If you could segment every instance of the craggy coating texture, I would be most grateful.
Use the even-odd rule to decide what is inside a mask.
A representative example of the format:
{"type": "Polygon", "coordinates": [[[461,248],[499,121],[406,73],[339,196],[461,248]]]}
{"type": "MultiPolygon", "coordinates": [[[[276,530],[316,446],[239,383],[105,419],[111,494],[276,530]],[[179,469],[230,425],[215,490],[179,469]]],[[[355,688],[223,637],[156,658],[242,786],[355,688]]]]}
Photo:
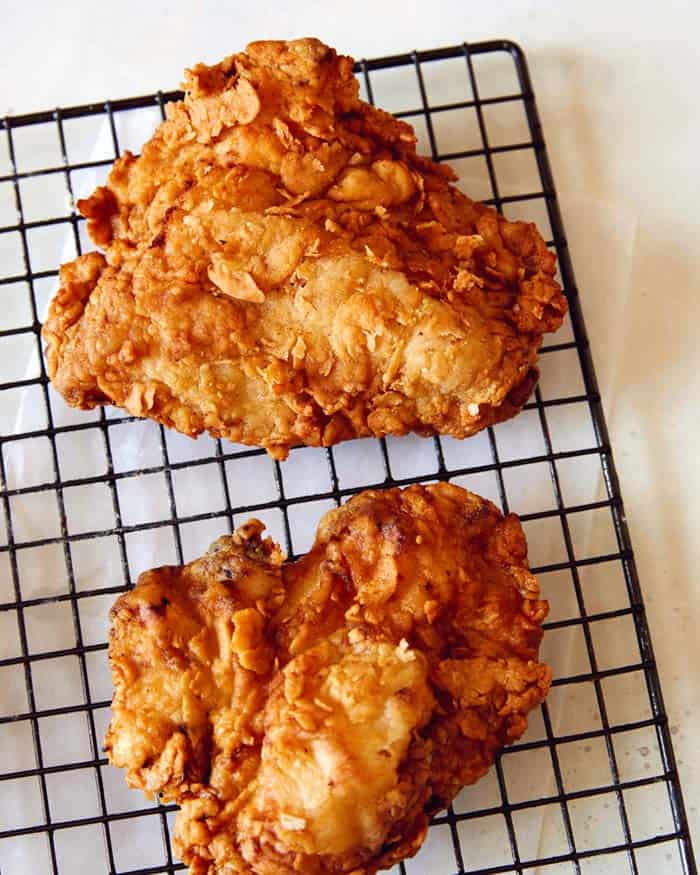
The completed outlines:
{"type": "Polygon", "coordinates": [[[126,768],[128,784],[180,804],[175,833],[176,849],[195,875],[370,875],[416,852],[424,840],[430,814],[448,805],[461,788],[486,773],[499,749],[524,733],[527,713],[545,698],[551,670],[536,660],[547,606],[527,565],[525,536],[515,515],[503,517],[492,504],[456,486],[441,484],[363,493],[322,518],[313,550],[296,562],[282,564],[278,547],[260,537],[262,525],[253,520],[231,537],[220,538],[207,556],[186,566],[149,571],[113,607],[110,655],[115,684],[114,713],[106,744],[111,763],[126,768]]]}
{"type": "Polygon", "coordinates": [[[127,768],[128,785],[174,798],[221,772],[221,787],[240,789],[254,772],[247,772],[250,747],[254,750],[261,733],[261,714],[275,654],[265,635],[266,619],[282,604],[281,551],[269,540],[260,540],[263,525],[253,520],[230,537],[221,537],[204,557],[182,568],[163,568],[141,574],[137,588],[118,600],[110,612],[114,632],[110,654],[114,684],[113,717],[105,743],[111,762],[127,768]],[[215,725],[201,706],[204,701],[216,712],[215,725]]]}
{"type": "Polygon", "coordinates": [[[109,402],[193,436],[203,432],[262,447],[282,459],[293,444],[328,445],[357,436],[446,433],[461,438],[517,413],[537,380],[536,360],[543,333],[558,329],[567,305],[554,276],[555,262],[534,225],[509,221],[452,187],[453,171],[416,154],[413,128],[360,100],[351,61],[312,38],[290,42],[260,42],[210,68],[200,64],[187,72],[185,101],[168,105],[167,116],[137,159],[127,151],[114,165],[106,185],[78,204],[94,241],[106,254],[90,253],[62,267],[59,289],[43,329],[50,378],[70,405],[86,408],[109,402]]]}

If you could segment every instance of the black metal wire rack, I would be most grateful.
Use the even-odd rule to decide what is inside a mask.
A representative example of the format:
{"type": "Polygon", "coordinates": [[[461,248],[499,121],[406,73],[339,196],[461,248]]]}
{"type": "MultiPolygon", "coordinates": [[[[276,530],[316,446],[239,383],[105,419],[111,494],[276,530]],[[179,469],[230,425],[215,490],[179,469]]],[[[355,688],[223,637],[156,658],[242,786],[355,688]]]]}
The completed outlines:
{"type": "Polygon", "coordinates": [[[106,662],[106,614],[111,600],[133,582],[140,565],[137,547],[147,542],[157,564],[187,560],[205,549],[209,539],[253,514],[263,518],[292,555],[305,550],[321,512],[363,488],[446,479],[466,484],[521,514],[543,590],[554,606],[545,638],[555,671],[552,693],[522,741],[503,753],[489,777],[464,791],[447,813],[434,819],[424,851],[395,871],[444,875],[455,873],[697,873],[683,800],[616,472],[544,139],[524,55],[517,45],[501,40],[362,61],[355,68],[367,96],[412,122],[429,153],[456,166],[467,190],[517,218],[532,218],[550,234],[570,308],[570,322],[542,353],[543,381],[519,418],[463,443],[447,439],[364,441],[327,450],[296,449],[287,463],[272,462],[263,452],[204,438],[192,445],[157,426],[107,411],[69,412],[48,384],[39,335],[41,312],[55,284],[57,262],[82,249],[85,228],[73,205],[83,183],[103,174],[130,137],[127,119],[145,115],[154,123],[179,91],[5,118],[0,148],[0,320],[0,679],[0,872],[21,873],[144,875],[180,871],[169,844],[174,807],[146,803],[138,793],[122,792],[123,776],[107,766],[100,743],[108,719],[110,690],[106,662]],[[124,436],[138,444],[138,453],[124,452],[124,436]],[[143,498],[158,493],[161,504],[143,498]]]}

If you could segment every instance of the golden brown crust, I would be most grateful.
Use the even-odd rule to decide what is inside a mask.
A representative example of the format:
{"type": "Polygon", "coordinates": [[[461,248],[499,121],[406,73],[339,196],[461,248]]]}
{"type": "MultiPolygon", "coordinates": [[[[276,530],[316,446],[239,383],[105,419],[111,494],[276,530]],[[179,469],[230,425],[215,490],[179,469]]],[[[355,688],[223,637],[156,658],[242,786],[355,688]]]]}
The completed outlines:
{"type": "Polygon", "coordinates": [[[438,432],[464,437],[517,412],[537,376],[534,367],[543,333],[559,327],[567,305],[554,278],[555,260],[533,225],[510,222],[452,187],[450,170],[417,155],[411,127],[360,101],[351,61],[313,39],[285,43],[260,42],[210,68],[199,64],[187,73],[185,101],[168,105],[168,116],[137,158],[126,152],[115,164],[106,185],[78,204],[94,241],[107,249],[99,272],[92,253],[61,269],[61,286],[44,327],[50,378],[69,403],[83,408],[110,402],[194,436],[203,431],[263,447],[282,458],[294,444],[327,445],[355,436],[438,432]]]}
{"type": "Polygon", "coordinates": [[[542,701],[550,683],[550,670],[536,660],[547,607],[528,568],[524,535],[516,516],[503,517],[492,504],[451,484],[364,492],[322,518],[313,549],[298,561],[284,564],[272,543],[261,541],[259,524],[252,523],[232,537],[220,539],[216,551],[188,566],[150,571],[115,605],[109,651],[117,689],[107,747],[111,762],[126,768],[129,783],[180,803],[174,844],[194,875],[370,875],[419,850],[432,812],[449,804],[461,787],[484,775],[500,748],[524,733],[527,713],[542,701]]]}
{"type": "Polygon", "coordinates": [[[280,567],[283,555],[269,539],[261,540],[262,523],[252,520],[230,537],[221,537],[204,557],[186,566],[161,568],[141,574],[137,587],[117,600],[111,612],[110,661],[115,688],[112,722],[104,745],[113,764],[127,769],[127,783],[171,801],[206,784],[223,768],[227,787],[245,780],[256,767],[262,728],[260,713],[274,661],[274,648],[265,631],[266,617],[278,608],[283,595],[280,567]],[[216,724],[199,705],[204,701],[217,712],[216,724]]]}

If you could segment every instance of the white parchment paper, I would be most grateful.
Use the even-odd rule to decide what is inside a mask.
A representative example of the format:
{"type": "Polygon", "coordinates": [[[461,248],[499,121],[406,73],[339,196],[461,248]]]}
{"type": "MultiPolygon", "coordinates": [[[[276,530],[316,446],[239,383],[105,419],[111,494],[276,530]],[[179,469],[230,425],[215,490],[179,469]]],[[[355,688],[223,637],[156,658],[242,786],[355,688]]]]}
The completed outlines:
{"type": "MultiPolygon", "coordinates": [[[[22,598],[49,598],[67,593],[66,560],[71,563],[77,589],[96,592],[78,601],[78,619],[83,645],[106,641],[108,611],[115,595],[98,591],[125,585],[124,559],[132,582],[143,569],[178,561],[174,527],[167,525],[128,531],[122,544],[114,534],[72,541],[67,551],[61,543],[18,551],[22,598]]],[[[619,208],[573,193],[564,199],[572,242],[592,237],[577,233],[582,226],[599,228],[599,239],[578,277],[585,282],[584,302],[606,403],[614,406],[616,358],[624,321],[636,220],[619,208]]],[[[234,507],[275,500],[273,463],[265,456],[176,469],[171,476],[178,515],[197,517],[226,509],[222,473],[234,507]]],[[[496,776],[494,772],[461,793],[453,806],[458,813],[494,807],[490,817],[461,821],[457,827],[468,869],[508,863],[510,850],[496,776]]],[[[42,721],[41,739],[45,766],[93,759],[92,732],[100,744],[109,713],[104,709],[94,714],[94,727],[81,712],[54,722],[42,721]]],[[[117,495],[122,524],[129,528],[170,518],[170,493],[162,472],[118,479],[117,495]]],[[[547,797],[557,793],[549,749],[542,747],[503,756],[502,768],[510,804],[547,797]]],[[[568,852],[561,809],[554,804],[514,811],[513,818],[522,860],[568,852]]],[[[116,474],[163,466],[160,427],[149,421],[110,426],[109,442],[116,474]]],[[[69,534],[109,531],[117,525],[110,486],[94,482],[63,489],[69,534]]],[[[63,482],[101,475],[108,470],[104,430],[97,428],[58,435],[58,474],[63,482]]],[[[76,656],[35,662],[32,671],[39,710],[83,701],[84,690],[76,656]]],[[[4,449],[8,488],[54,482],[57,473],[47,438],[8,443],[4,449]]],[[[27,610],[29,643],[34,652],[74,648],[77,620],[66,600],[27,610]]],[[[549,701],[552,733],[570,734],[600,724],[595,692],[590,683],[555,688],[549,701]]],[[[54,490],[12,499],[14,541],[25,542],[61,535],[54,490]]],[[[508,468],[504,475],[511,510],[524,514],[555,507],[548,464],[508,468]]],[[[111,827],[120,863],[127,868],[160,863],[164,851],[157,819],[133,822],[134,833],[124,832],[131,820],[111,827]]],[[[558,748],[568,790],[611,780],[606,748],[597,741],[558,748]]],[[[384,477],[379,443],[368,440],[347,443],[334,450],[341,486],[371,485],[384,477]]],[[[562,627],[547,633],[542,651],[558,678],[590,672],[581,626],[562,627]]],[[[298,450],[281,467],[287,497],[331,489],[324,451],[298,450]]],[[[505,461],[545,453],[537,411],[529,411],[495,429],[500,456],[505,461]]],[[[597,455],[557,466],[566,504],[584,504],[603,498],[603,484],[597,455]]],[[[555,450],[592,446],[594,439],[586,405],[565,405],[547,410],[555,450]]],[[[580,394],[583,389],[576,352],[543,355],[541,389],[545,399],[580,394]]],[[[413,437],[388,442],[394,477],[431,476],[436,471],[433,441],[413,437]]],[[[615,551],[609,519],[595,512],[568,518],[578,557],[615,551]]],[[[455,869],[449,826],[434,826],[420,855],[406,864],[407,872],[447,875],[455,869]]],[[[545,566],[566,560],[559,518],[526,523],[532,566],[545,566]]],[[[46,426],[42,397],[33,386],[7,402],[2,414],[16,434],[46,426]]],[[[202,553],[216,536],[229,530],[224,514],[182,524],[179,534],[185,562],[202,553]]],[[[551,601],[554,622],[577,616],[578,610],[569,571],[542,574],[542,593],[551,601]]],[[[334,503],[326,500],[290,508],[293,549],[298,553],[310,547],[320,515],[334,503]]],[[[489,465],[492,459],[486,435],[464,442],[442,439],[445,458],[450,468],[489,465]]],[[[585,581],[589,611],[625,598],[616,568],[591,571],[585,581]]],[[[9,805],[18,824],[44,820],[35,783],[5,789],[0,812],[9,805]]],[[[616,817],[607,818],[605,808],[594,804],[575,813],[574,831],[583,842],[588,834],[615,843],[616,817]]],[[[216,456],[216,443],[206,436],[195,441],[167,432],[166,451],[171,464],[216,456]]],[[[78,801],[53,788],[54,819],[101,814],[89,777],[78,801]]],[[[135,146],[147,138],[158,117],[151,110],[118,115],[119,142],[135,146]]],[[[73,832],[62,852],[76,863],[87,858],[105,859],[98,828],[73,832]]],[[[105,703],[112,694],[104,649],[86,656],[91,700],[105,703]]],[[[103,771],[109,812],[147,805],[137,793],[127,791],[116,769],[103,771]]],[[[17,841],[3,862],[3,872],[42,872],[35,843],[17,841]]],[[[99,421],[99,412],[71,411],[50,388],[53,425],[99,421]]],[[[499,503],[499,485],[494,471],[454,478],[459,483],[499,503]]],[[[22,679],[14,678],[3,694],[5,714],[27,711],[22,679]]],[[[87,169],[74,177],[75,197],[85,196],[104,179],[106,168],[87,169]]],[[[112,151],[112,131],[105,121],[97,128],[90,153],[97,161],[112,151]]],[[[283,518],[278,508],[257,511],[274,537],[284,543],[283,518]]],[[[32,758],[21,724],[7,736],[20,764],[32,758]]],[[[604,659],[634,645],[633,638],[595,644],[604,659]]],[[[640,692],[631,686],[618,692],[631,714],[644,708],[640,692]]],[[[547,735],[540,712],[533,714],[524,741],[539,741],[547,735]]],[[[621,755],[626,768],[640,749],[653,758],[655,740],[651,737],[621,755]]],[[[76,254],[71,230],[67,226],[59,258],[69,260],[76,254]]],[[[465,169],[464,189],[479,187],[474,169],[465,169]]],[[[37,355],[30,355],[25,376],[36,377],[37,355]]],[[[41,286],[42,318],[53,283],[41,286]]],[[[3,583],[3,600],[14,598],[9,580],[3,583]]],[[[567,324],[555,342],[572,338],[567,324]]],[[[108,410],[107,418],[123,415],[118,411],[108,410]]],[[[99,862],[91,872],[107,871],[99,862]]]]}

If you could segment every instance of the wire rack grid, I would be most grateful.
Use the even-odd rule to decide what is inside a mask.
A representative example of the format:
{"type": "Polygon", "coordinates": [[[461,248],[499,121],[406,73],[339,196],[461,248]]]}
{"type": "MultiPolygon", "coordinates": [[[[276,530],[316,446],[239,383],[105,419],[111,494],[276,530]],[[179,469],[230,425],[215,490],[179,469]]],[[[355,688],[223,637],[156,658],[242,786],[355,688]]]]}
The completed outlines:
{"type": "Polygon", "coordinates": [[[39,334],[41,317],[56,280],[56,264],[89,246],[73,202],[101,180],[120,149],[140,143],[178,91],[0,120],[0,357],[3,373],[0,394],[0,872],[70,875],[89,866],[94,875],[153,875],[183,870],[170,848],[174,806],[161,806],[125,789],[122,775],[107,765],[101,745],[109,714],[110,685],[106,662],[106,616],[110,603],[147,565],[186,561],[203,552],[209,540],[255,514],[294,556],[308,548],[320,514],[363,488],[451,479],[520,514],[529,539],[531,558],[552,607],[543,649],[556,675],[548,702],[532,716],[526,737],[502,754],[489,776],[461,793],[448,812],[435,818],[421,854],[395,869],[403,875],[610,873],[697,873],[683,800],[619,488],[558,204],[526,61],[520,48],[509,41],[494,41],[358,62],[356,70],[366,97],[414,123],[424,150],[456,167],[465,190],[517,218],[535,219],[557,254],[571,313],[559,335],[542,349],[542,382],[520,417],[461,443],[447,438],[356,441],[328,450],[297,448],[283,464],[256,450],[202,437],[195,443],[115,411],[68,411],[48,383],[39,334]]]}

